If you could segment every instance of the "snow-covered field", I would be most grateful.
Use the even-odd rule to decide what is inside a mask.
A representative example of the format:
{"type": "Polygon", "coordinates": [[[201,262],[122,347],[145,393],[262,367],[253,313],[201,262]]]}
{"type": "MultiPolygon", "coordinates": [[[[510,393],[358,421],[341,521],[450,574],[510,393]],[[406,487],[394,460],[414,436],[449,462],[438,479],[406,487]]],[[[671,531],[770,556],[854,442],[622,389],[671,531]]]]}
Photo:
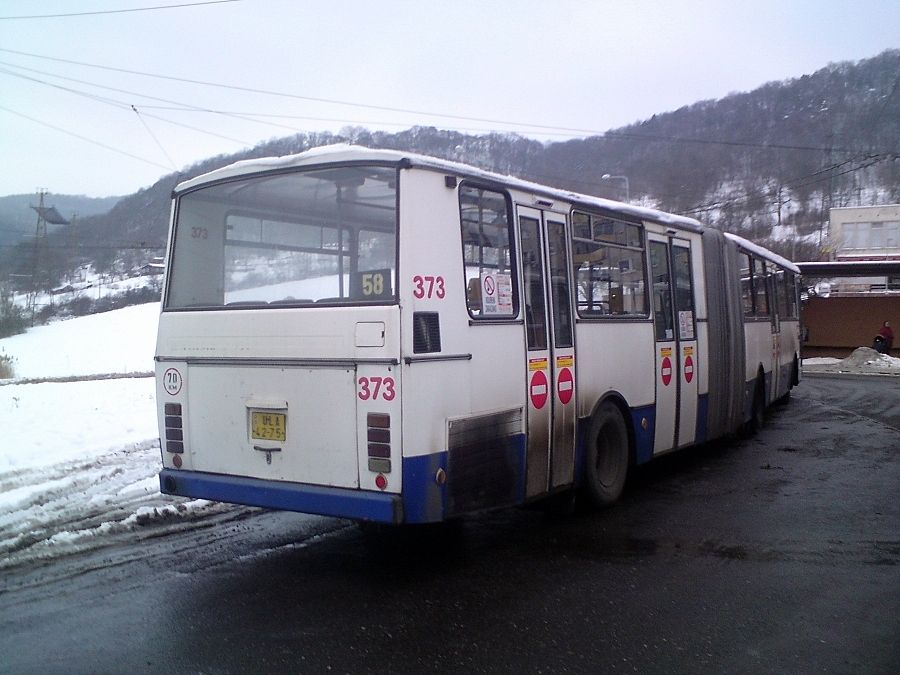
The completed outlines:
{"type": "Polygon", "coordinates": [[[145,375],[151,373],[159,304],[151,303],[32,328],[26,334],[0,339],[0,353],[14,358],[15,380],[0,381],[0,570],[26,562],[110,545],[120,534],[132,539],[187,527],[208,515],[237,511],[240,507],[161,496],[156,475],[160,467],[154,379],[145,375]],[[90,379],[94,375],[137,374],[146,376],[90,379]],[[41,381],[76,376],[78,381],[41,381]]]}
{"type": "Polygon", "coordinates": [[[152,371],[159,303],[149,303],[30,328],[27,333],[0,339],[0,354],[6,354],[14,359],[13,365],[17,379],[81,376],[111,373],[148,373],[152,371]]]}

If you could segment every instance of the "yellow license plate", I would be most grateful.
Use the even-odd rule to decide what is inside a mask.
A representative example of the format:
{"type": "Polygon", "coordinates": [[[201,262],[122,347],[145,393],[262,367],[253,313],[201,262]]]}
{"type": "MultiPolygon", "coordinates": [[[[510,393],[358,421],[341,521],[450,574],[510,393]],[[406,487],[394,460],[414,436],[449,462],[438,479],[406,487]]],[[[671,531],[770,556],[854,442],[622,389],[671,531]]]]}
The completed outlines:
{"type": "Polygon", "coordinates": [[[257,412],[255,411],[251,413],[251,438],[254,439],[274,441],[285,441],[286,437],[286,414],[270,412],[257,412]]]}

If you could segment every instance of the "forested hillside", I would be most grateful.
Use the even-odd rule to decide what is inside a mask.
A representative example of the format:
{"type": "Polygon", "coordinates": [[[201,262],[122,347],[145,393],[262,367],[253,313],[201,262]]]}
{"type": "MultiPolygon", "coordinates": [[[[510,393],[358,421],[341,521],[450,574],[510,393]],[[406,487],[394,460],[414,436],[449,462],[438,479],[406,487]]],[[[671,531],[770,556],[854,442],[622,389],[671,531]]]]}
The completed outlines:
{"type": "MultiPolygon", "coordinates": [[[[856,63],[834,64],[798,79],[769,83],[751,92],[733,94],[719,100],[699,102],[599,136],[563,142],[544,143],[509,134],[470,135],[420,126],[398,133],[373,132],[357,128],[338,133],[308,133],[275,140],[238,154],[211,158],[119,201],[107,214],[80,219],[76,234],[64,228],[51,235],[46,258],[47,281],[77,260],[93,261],[98,269],[128,268],[163,252],[172,188],[182,180],[241,159],[295,153],[323,144],[351,142],[371,147],[399,149],[461,161],[490,170],[584,193],[624,200],[624,180],[603,179],[605,175],[627,176],[631,201],[695,217],[715,227],[737,232],[799,260],[827,257],[826,242],[822,238],[829,207],[900,202],[900,49],[856,63]]],[[[26,272],[32,257],[14,249],[0,256],[0,272],[26,272]]]]}

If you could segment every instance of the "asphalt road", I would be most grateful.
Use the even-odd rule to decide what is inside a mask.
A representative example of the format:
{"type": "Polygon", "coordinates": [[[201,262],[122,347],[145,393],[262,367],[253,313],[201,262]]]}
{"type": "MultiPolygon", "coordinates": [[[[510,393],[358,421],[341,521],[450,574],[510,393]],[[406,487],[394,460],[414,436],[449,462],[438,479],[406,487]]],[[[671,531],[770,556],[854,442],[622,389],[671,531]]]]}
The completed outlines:
{"type": "Polygon", "coordinates": [[[471,518],[461,526],[391,534],[365,533],[341,520],[305,518],[291,513],[258,512],[196,531],[8,571],[0,587],[0,669],[4,672],[633,672],[897,672],[900,667],[900,405],[900,378],[809,377],[796,391],[790,404],[773,410],[763,431],[754,438],[717,443],[657,460],[634,476],[621,503],[609,510],[555,518],[535,511],[511,510],[471,518]]]}

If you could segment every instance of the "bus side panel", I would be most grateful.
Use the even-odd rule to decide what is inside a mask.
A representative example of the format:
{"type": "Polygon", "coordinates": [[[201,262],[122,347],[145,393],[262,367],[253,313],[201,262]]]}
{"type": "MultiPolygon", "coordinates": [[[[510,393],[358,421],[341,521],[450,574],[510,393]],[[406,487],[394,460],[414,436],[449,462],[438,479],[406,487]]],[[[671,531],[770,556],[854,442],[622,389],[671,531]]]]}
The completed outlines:
{"type": "MultiPolygon", "coordinates": [[[[576,327],[576,385],[578,400],[578,416],[581,427],[587,427],[598,402],[604,397],[614,392],[621,397],[631,413],[626,420],[634,435],[637,461],[644,461],[652,456],[655,427],[655,377],[653,324],[649,321],[608,322],[578,323],[576,327]]],[[[579,456],[583,455],[583,444],[587,441],[582,431],[579,435],[579,456]]]]}
{"type": "Polygon", "coordinates": [[[739,253],[736,244],[717,230],[708,230],[703,233],[704,253],[704,272],[707,287],[706,302],[708,310],[708,357],[707,361],[708,389],[706,422],[707,426],[706,438],[711,439],[720,437],[738,429],[745,420],[745,389],[747,373],[747,363],[745,353],[745,333],[741,286],[741,277],[739,253]]]}
{"type": "MultiPolygon", "coordinates": [[[[788,384],[783,389],[782,393],[789,391],[792,385],[792,381],[794,362],[795,358],[799,359],[800,349],[800,322],[796,319],[790,318],[783,321],[781,325],[782,336],[781,340],[781,358],[783,379],[781,380],[788,384]]],[[[799,362],[798,364],[798,375],[799,373],[799,362]]]]}
{"type": "Polygon", "coordinates": [[[699,236],[692,236],[692,267],[694,283],[694,296],[696,315],[697,347],[697,358],[695,359],[694,376],[697,382],[697,395],[695,421],[694,442],[699,444],[707,440],[707,418],[708,414],[710,343],[709,312],[707,302],[707,282],[704,261],[707,243],[699,236]]]}
{"type": "Polygon", "coordinates": [[[709,398],[709,326],[706,320],[697,320],[697,358],[695,359],[694,376],[697,380],[697,394],[694,420],[687,422],[693,424],[694,428],[693,444],[699,444],[705,442],[707,438],[708,410],[709,398]]]}
{"type": "Polygon", "coordinates": [[[457,186],[447,187],[442,173],[414,169],[401,171],[400,202],[400,272],[402,377],[404,390],[402,403],[404,463],[404,505],[406,522],[434,521],[466,511],[521,502],[524,471],[524,432],[521,424],[516,428],[516,410],[520,418],[525,404],[525,384],[522,380],[524,332],[520,324],[478,325],[467,312],[457,186]],[[419,312],[437,313],[441,351],[414,352],[414,314],[419,312]],[[458,426],[453,447],[449,447],[453,424],[458,426]]]}
{"type": "Polygon", "coordinates": [[[754,391],[756,386],[759,367],[762,366],[764,373],[764,390],[766,394],[766,401],[770,401],[770,394],[769,390],[773,365],[773,359],[771,322],[766,318],[765,320],[747,321],[744,324],[745,346],[746,360],[744,402],[744,421],[749,420],[751,415],[754,391]]]}

